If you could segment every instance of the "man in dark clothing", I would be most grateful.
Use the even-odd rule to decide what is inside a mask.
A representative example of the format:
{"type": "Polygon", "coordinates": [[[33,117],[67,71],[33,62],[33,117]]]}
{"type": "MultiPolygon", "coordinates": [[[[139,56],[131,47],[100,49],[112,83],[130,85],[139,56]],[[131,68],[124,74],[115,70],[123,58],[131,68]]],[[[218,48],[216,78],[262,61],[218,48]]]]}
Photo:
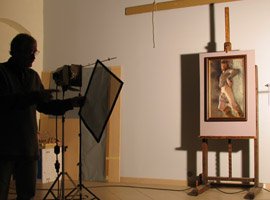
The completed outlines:
{"type": "Polygon", "coordinates": [[[36,118],[36,110],[45,114],[62,115],[67,111],[79,106],[83,103],[83,97],[78,97],[62,100],[52,100],[50,92],[44,89],[39,76],[31,67],[37,52],[37,42],[33,37],[27,34],[19,34],[11,41],[10,58],[7,62],[0,64],[0,103],[1,107],[0,114],[0,125],[1,129],[0,138],[0,200],[7,200],[10,180],[13,173],[16,178],[16,186],[17,200],[28,200],[33,199],[35,195],[36,175],[36,171],[38,155],[37,123],[36,118]]]}

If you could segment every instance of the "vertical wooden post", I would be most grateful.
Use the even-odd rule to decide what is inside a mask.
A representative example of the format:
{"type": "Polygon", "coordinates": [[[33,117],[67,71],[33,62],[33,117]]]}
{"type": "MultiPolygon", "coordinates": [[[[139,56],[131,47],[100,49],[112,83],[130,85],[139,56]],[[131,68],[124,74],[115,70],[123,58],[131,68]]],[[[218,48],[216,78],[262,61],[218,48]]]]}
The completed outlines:
{"type": "Polygon", "coordinates": [[[229,12],[229,7],[225,7],[225,36],[224,51],[226,52],[231,51],[232,47],[230,46],[232,46],[230,40],[230,27],[229,12]]]}
{"type": "Polygon", "coordinates": [[[255,93],[256,97],[256,136],[254,139],[254,187],[250,189],[248,193],[243,197],[246,199],[254,199],[257,194],[262,190],[262,184],[259,183],[259,138],[258,119],[258,74],[257,67],[255,64],[255,73],[256,95],[255,93]]]}
{"type": "Polygon", "coordinates": [[[208,140],[204,138],[202,141],[202,155],[203,153],[202,157],[203,155],[202,161],[203,159],[202,163],[203,165],[202,168],[203,166],[203,170],[202,179],[204,184],[207,185],[208,181],[208,140]]]}
{"type": "Polygon", "coordinates": [[[254,163],[255,161],[254,168],[254,177],[255,181],[254,183],[255,187],[258,187],[259,185],[259,173],[258,164],[259,160],[258,155],[259,157],[258,144],[258,138],[255,138],[254,141],[254,163]]]}
{"type": "Polygon", "coordinates": [[[229,8],[227,7],[225,7],[225,35],[226,33],[225,38],[225,42],[230,42],[230,25],[229,12],[229,8]]]}
{"type": "Polygon", "coordinates": [[[254,140],[254,173],[255,183],[254,183],[257,188],[259,185],[259,136],[258,119],[258,86],[258,69],[256,64],[255,66],[255,75],[256,93],[256,138],[254,140]]]}
{"type": "MultiPolygon", "coordinates": [[[[106,178],[108,182],[120,182],[120,140],[121,136],[120,121],[120,111],[121,99],[119,95],[119,98],[116,103],[114,109],[108,122],[107,128],[106,147],[106,178]]],[[[121,77],[121,67],[119,66],[112,66],[114,67],[110,67],[110,69],[113,73],[119,77],[121,77]]],[[[114,89],[112,83],[111,83],[109,95],[109,98],[111,98],[112,93],[114,89]]]]}
{"type": "Polygon", "coordinates": [[[228,139],[228,158],[229,172],[229,178],[232,178],[232,143],[231,139],[228,139]]]}

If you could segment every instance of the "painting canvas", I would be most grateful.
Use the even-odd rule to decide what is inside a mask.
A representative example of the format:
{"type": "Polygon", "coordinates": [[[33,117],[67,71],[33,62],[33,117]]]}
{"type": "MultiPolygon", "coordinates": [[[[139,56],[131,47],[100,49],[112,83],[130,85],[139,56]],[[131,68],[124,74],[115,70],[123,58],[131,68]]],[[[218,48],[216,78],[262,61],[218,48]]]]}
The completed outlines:
{"type": "Polygon", "coordinates": [[[204,61],[205,65],[205,121],[247,121],[246,90],[246,79],[247,81],[246,73],[246,55],[236,55],[234,56],[226,56],[210,57],[206,57],[204,61]]]}
{"type": "MultiPolygon", "coordinates": [[[[255,50],[237,50],[226,52],[222,51],[216,52],[203,53],[199,54],[199,71],[200,79],[199,83],[200,91],[200,137],[240,138],[254,138],[257,134],[257,96],[257,68],[255,64],[255,50]],[[235,100],[241,109],[237,114],[237,108],[233,109],[229,104],[229,102],[225,97],[219,98],[221,91],[219,81],[221,73],[221,62],[227,62],[228,59],[231,68],[237,69],[238,73],[232,77],[229,78],[228,83],[232,82],[232,89],[235,100]],[[227,104],[230,109],[227,108],[231,113],[224,114],[225,110],[227,104]],[[223,105],[219,105],[220,100],[225,100],[223,105]]],[[[227,82],[226,78],[223,79],[227,82]]]]}

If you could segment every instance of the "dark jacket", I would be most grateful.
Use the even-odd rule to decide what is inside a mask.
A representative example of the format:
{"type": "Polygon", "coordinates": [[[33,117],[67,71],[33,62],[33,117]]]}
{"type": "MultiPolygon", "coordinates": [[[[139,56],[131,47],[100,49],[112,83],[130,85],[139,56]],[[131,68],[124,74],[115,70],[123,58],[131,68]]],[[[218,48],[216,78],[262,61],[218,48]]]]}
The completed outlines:
{"type": "Polygon", "coordinates": [[[47,114],[60,115],[64,113],[64,112],[73,108],[69,100],[52,100],[46,103],[40,100],[38,91],[44,90],[44,89],[39,76],[35,71],[30,68],[25,69],[21,69],[17,66],[12,65],[11,58],[8,62],[0,64],[0,125],[1,129],[0,134],[0,159],[8,159],[21,158],[38,159],[38,153],[37,124],[36,111],[38,111],[47,114]]]}

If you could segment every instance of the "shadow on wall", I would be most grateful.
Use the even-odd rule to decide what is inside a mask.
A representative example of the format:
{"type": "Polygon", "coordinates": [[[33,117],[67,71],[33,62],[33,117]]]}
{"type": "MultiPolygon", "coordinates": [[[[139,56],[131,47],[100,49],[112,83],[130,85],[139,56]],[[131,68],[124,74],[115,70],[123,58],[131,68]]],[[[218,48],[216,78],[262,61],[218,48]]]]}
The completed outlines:
{"type": "MultiPolygon", "coordinates": [[[[199,54],[189,54],[187,55],[182,55],[180,59],[181,59],[181,134],[182,132],[181,141],[181,145],[175,150],[183,150],[187,151],[187,180],[189,186],[195,186],[198,174],[203,172],[197,172],[197,154],[201,149],[201,139],[199,138],[200,130],[200,89],[199,60],[199,54]]],[[[228,152],[228,145],[227,140],[221,139],[214,140],[209,140],[209,151],[215,152],[215,156],[216,162],[212,165],[215,165],[215,176],[219,177],[220,175],[221,168],[225,168],[228,166],[220,164],[220,152],[228,152]]],[[[250,166],[249,165],[249,140],[232,140],[233,152],[242,151],[242,177],[249,177],[250,166]]],[[[209,169],[212,169],[214,167],[209,165],[209,169]]]]}

